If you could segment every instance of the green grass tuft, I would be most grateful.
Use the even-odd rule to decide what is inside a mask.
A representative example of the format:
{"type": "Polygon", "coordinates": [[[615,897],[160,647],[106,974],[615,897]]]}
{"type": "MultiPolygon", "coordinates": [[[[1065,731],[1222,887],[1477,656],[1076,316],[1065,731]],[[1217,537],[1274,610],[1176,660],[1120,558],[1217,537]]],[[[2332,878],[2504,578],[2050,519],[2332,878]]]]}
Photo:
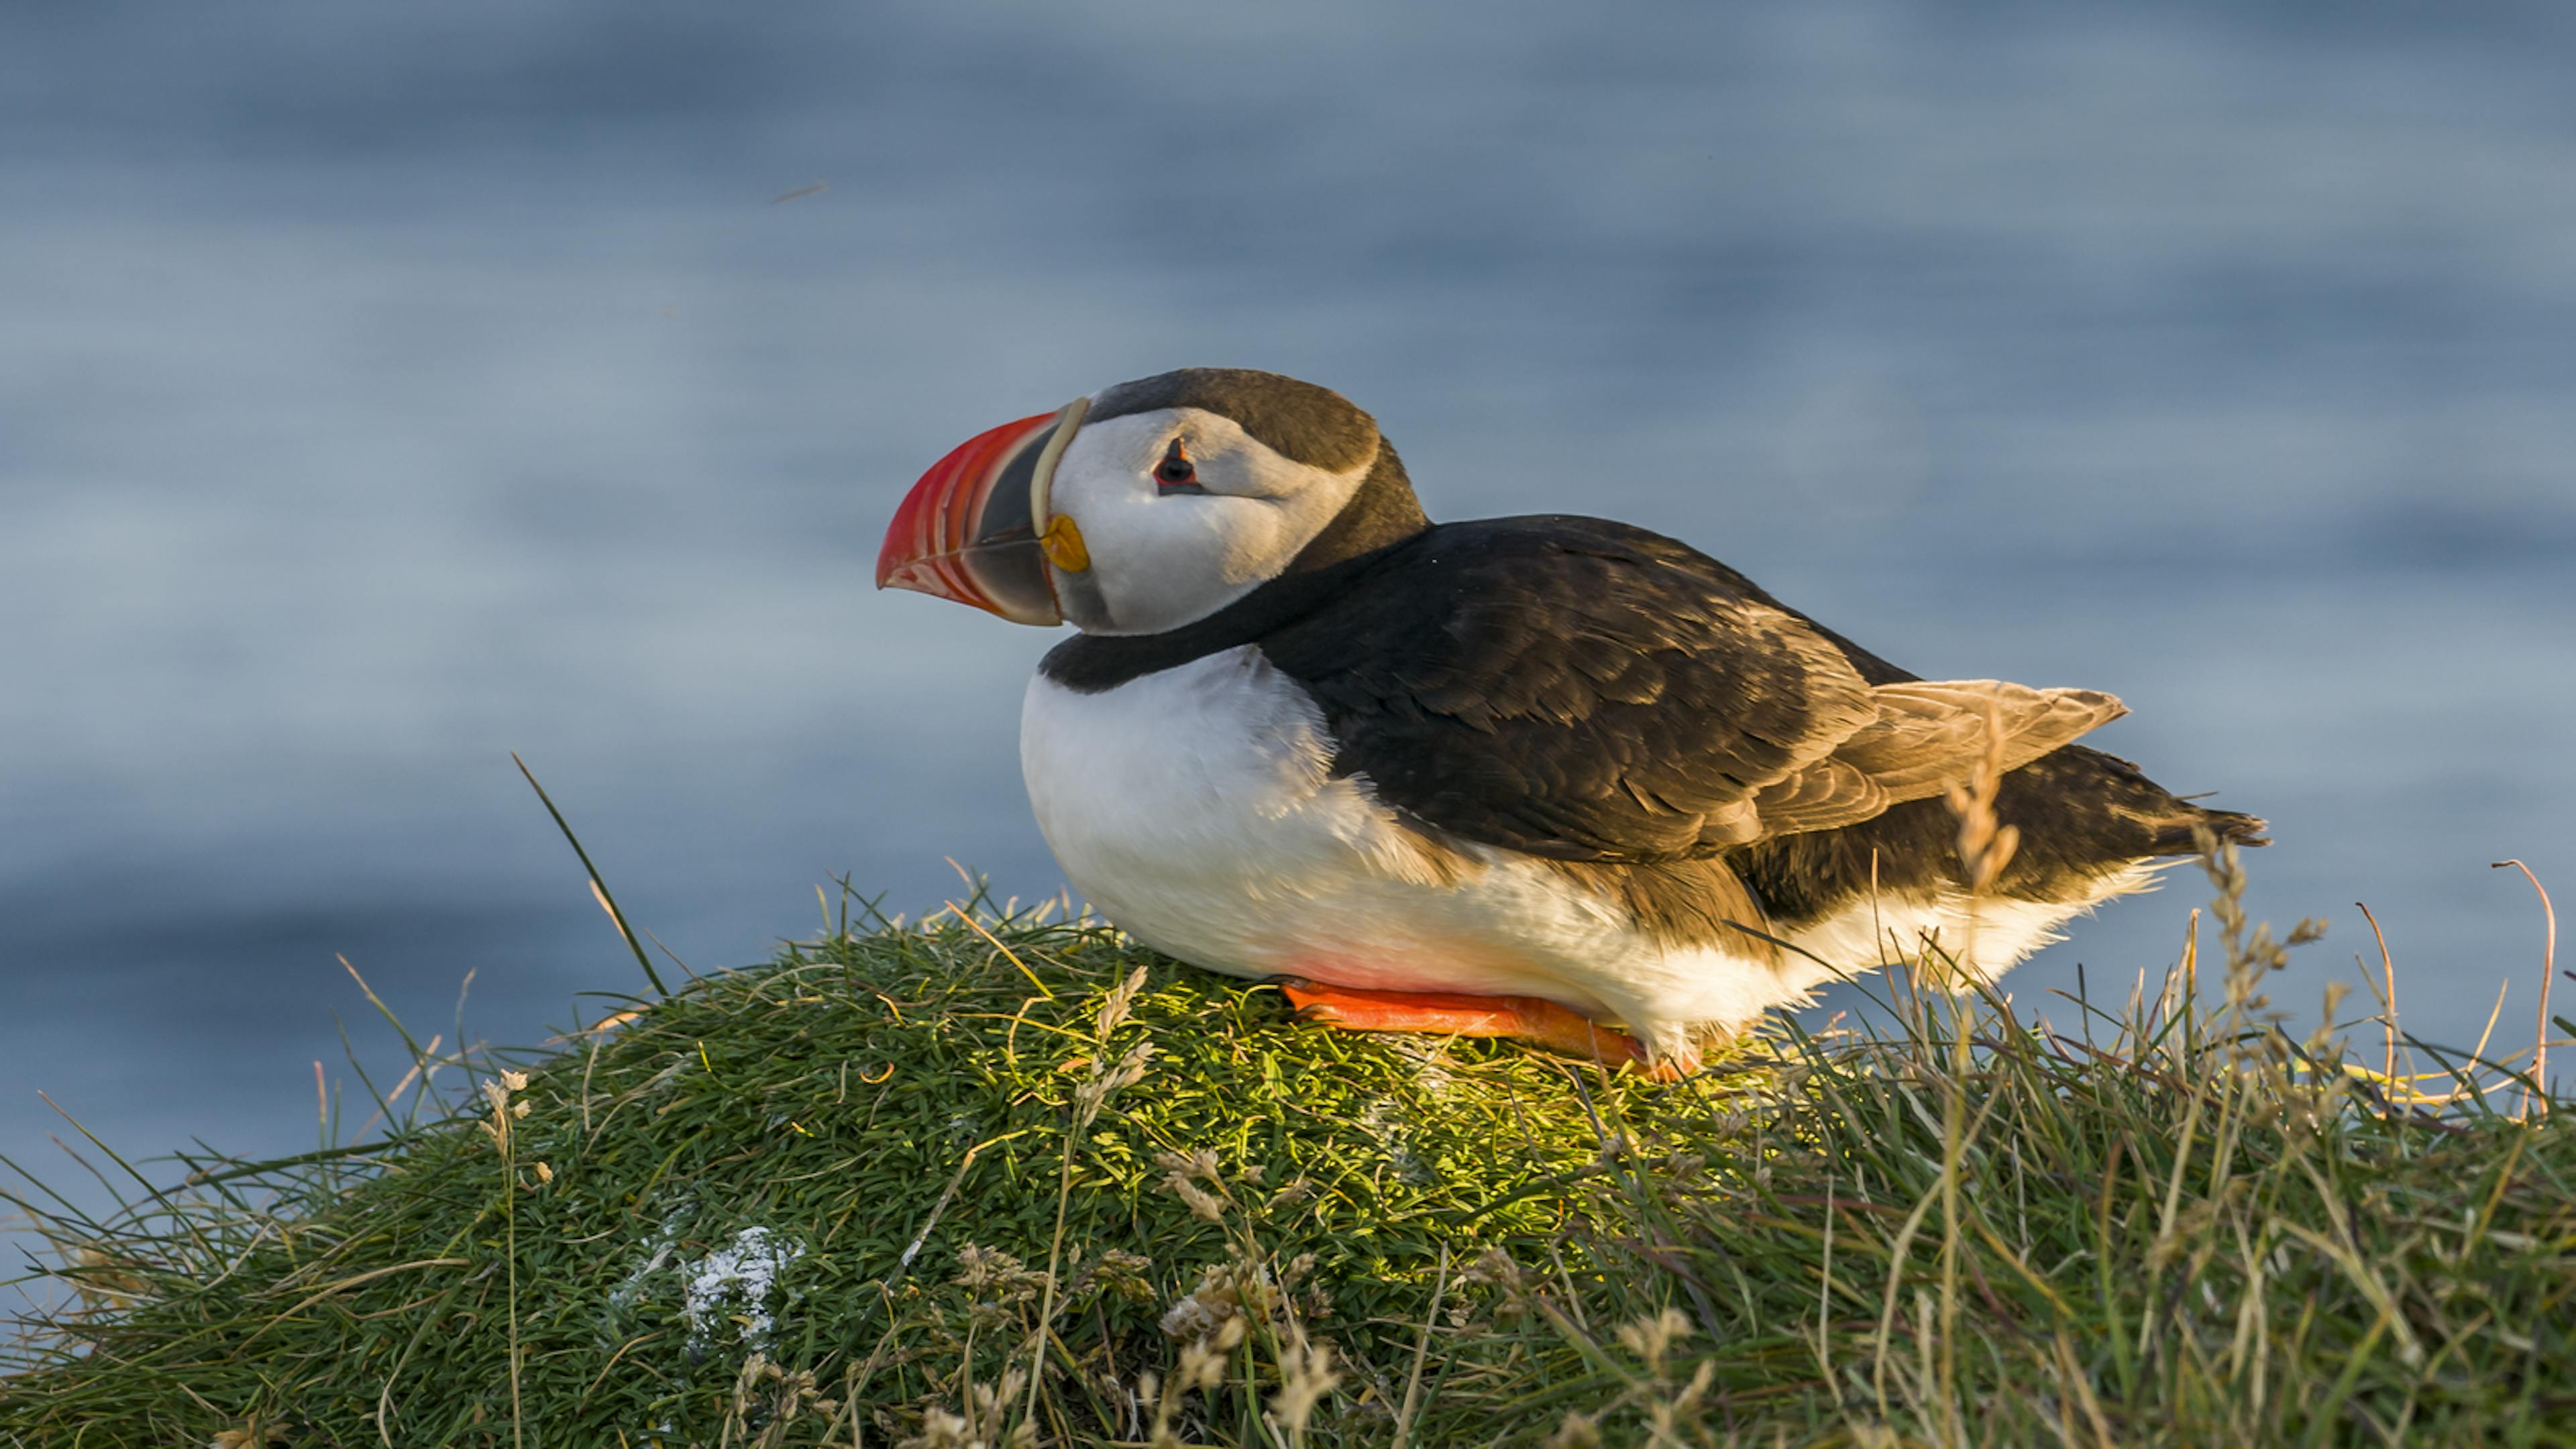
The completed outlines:
{"type": "Polygon", "coordinates": [[[2385,1077],[2378,1046],[2285,1038],[2251,990],[2279,948],[2222,910],[2231,963],[2205,1005],[2177,977],[2054,1034],[1986,999],[1962,1010],[1903,993],[1879,1028],[1755,1044],[1712,1075],[1666,1087],[1501,1045],[1362,1037],[1295,1026],[1275,993],[1186,970],[1097,928],[993,917],[835,937],[643,1006],[631,1019],[516,1058],[420,1054],[375,1138],[283,1164],[198,1163],[190,1187],[93,1222],[31,1190],[24,1207],[62,1248],[65,1304],[0,1359],[0,1445],[487,1445],[1785,1443],[1857,1444],[2576,1443],[2576,1138],[2542,1102],[2513,1120],[2494,1067],[2442,1067],[2446,1094],[2385,1077]]]}

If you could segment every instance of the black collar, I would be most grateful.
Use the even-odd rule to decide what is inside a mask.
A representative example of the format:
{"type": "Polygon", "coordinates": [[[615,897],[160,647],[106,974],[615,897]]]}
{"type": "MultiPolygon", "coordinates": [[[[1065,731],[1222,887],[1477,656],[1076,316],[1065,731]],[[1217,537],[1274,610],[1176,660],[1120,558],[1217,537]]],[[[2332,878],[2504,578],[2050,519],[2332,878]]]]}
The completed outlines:
{"type": "Polygon", "coordinates": [[[1056,646],[1042,660],[1039,672],[1051,681],[1080,693],[1098,693],[1205,656],[1253,643],[1309,615],[1409,552],[1419,535],[1323,567],[1276,578],[1215,613],[1179,628],[1148,635],[1077,635],[1056,646]]]}

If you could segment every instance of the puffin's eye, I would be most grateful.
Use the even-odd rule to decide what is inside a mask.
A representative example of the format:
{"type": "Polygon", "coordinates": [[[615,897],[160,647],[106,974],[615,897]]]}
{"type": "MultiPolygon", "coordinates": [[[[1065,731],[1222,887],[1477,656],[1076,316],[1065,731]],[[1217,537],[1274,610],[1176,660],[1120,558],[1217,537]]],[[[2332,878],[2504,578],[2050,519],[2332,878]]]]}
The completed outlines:
{"type": "Polygon", "coordinates": [[[1186,455],[1181,441],[1176,437],[1169,444],[1165,455],[1152,472],[1160,487],[1167,490],[1196,486],[1195,466],[1186,455]]]}

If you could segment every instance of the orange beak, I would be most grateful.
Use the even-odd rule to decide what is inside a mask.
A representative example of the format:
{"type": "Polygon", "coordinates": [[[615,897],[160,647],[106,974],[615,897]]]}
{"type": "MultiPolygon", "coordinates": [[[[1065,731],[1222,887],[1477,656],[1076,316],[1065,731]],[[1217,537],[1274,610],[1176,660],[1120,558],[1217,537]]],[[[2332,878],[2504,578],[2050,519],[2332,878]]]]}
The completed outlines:
{"type": "Polygon", "coordinates": [[[1071,519],[1051,514],[1049,496],[1055,465],[1088,411],[1086,398],[1054,413],[1026,418],[984,432],[957,447],[921,477],[896,510],[882,546],[877,569],[877,587],[907,589],[972,605],[1014,622],[1051,627],[1063,621],[1050,568],[1079,573],[1089,563],[1071,519]]]}

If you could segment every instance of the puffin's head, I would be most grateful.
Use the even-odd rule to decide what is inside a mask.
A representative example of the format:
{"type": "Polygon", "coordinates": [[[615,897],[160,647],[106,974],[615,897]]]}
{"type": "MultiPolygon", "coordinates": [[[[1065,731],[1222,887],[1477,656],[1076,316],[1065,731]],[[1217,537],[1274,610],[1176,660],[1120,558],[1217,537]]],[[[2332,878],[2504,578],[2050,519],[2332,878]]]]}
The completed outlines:
{"type": "Polygon", "coordinates": [[[895,513],[880,555],[876,582],[969,603],[1016,622],[1049,626],[1069,620],[1088,633],[1154,634],[1204,618],[1275,578],[1316,569],[1407,539],[1428,525],[1397,457],[1369,415],[1328,389],[1275,374],[1242,369],[1185,369],[1110,387],[1059,410],[992,429],[959,446],[920,479],[895,513]]]}

